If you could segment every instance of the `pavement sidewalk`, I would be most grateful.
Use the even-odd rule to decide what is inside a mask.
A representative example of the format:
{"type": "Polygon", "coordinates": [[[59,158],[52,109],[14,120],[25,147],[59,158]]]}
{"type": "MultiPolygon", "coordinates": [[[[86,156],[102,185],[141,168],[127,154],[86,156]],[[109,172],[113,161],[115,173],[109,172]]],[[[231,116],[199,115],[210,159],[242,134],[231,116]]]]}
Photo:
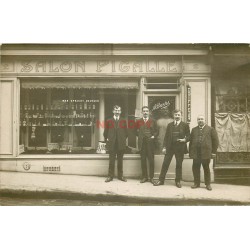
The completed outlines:
{"type": "Polygon", "coordinates": [[[148,203],[166,205],[250,205],[250,186],[245,186],[222,184],[212,184],[213,191],[207,191],[203,183],[199,189],[191,189],[192,182],[182,182],[182,189],[175,187],[173,180],[166,180],[165,185],[155,187],[149,182],[141,184],[138,179],[128,179],[128,182],[121,182],[115,178],[112,182],[105,183],[105,177],[70,175],[48,174],[33,173],[7,172],[0,171],[0,195],[12,195],[38,197],[72,199],[88,199],[100,201],[111,201],[134,202],[136,204],[148,203]]]}

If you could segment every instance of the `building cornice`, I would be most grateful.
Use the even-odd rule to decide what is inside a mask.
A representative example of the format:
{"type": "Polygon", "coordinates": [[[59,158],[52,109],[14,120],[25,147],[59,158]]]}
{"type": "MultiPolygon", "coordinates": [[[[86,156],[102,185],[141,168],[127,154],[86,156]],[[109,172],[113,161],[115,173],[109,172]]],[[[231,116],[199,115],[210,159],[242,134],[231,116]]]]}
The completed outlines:
{"type": "Polygon", "coordinates": [[[62,44],[19,44],[21,45],[13,44],[5,44],[1,46],[1,54],[4,56],[33,56],[37,55],[48,56],[110,56],[136,56],[140,55],[151,56],[188,56],[207,55],[208,53],[207,45],[187,44],[186,45],[180,44],[80,44],[70,45],[62,44]]]}

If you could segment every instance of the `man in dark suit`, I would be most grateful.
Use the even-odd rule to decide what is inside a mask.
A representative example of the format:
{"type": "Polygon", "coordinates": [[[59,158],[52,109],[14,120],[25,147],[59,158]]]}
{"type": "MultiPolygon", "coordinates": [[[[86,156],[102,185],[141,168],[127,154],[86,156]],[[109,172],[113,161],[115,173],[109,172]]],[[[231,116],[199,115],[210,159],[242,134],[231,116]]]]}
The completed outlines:
{"type": "Polygon", "coordinates": [[[109,151],[109,169],[108,176],[105,182],[109,182],[113,180],[114,174],[115,162],[116,156],[117,154],[118,179],[124,182],[128,181],[123,176],[123,157],[126,147],[126,140],[128,136],[127,125],[127,121],[123,118],[120,117],[121,113],[121,107],[117,105],[116,104],[113,108],[113,117],[107,120],[105,124],[104,135],[105,140],[107,144],[107,147],[109,151]]]}
{"type": "Polygon", "coordinates": [[[156,122],[153,118],[149,118],[149,109],[146,105],[142,107],[143,118],[137,120],[136,124],[138,140],[138,147],[140,151],[141,157],[141,163],[142,175],[140,183],[144,183],[148,181],[147,162],[147,157],[149,161],[149,179],[151,183],[153,183],[154,171],[154,150],[155,140],[158,135],[158,131],[156,122]]]}
{"type": "Polygon", "coordinates": [[[180,110],[174,110],[174,121],[168,124],[165,135],[163,144],[163,148],[162,152],[165,153],[164,161],[163,162],[161,172],[158,181],[154,183],[155,186],[164,185],[165,177],[172,159],[173,155],[175,155],[176,161],[176,172],[175,183],[178,188],[181,188],[181,184],[180,182],[182,178],[182,163],[184,158],[184,154],[188,153],[186,144],[190,138],[190,130],[188,124],[181,121],[182,114],[180,110]]]}
{"type": "Polygon", "coordinates": [[[190,140],[189,151],[190,158],[194,159],[193,160],[193,164],[192,168],[194,177],[194,184],[191,188],[196,188],[200,187],[200,169],[201,165],[203,166],[205,183],[207,190],[212,191],[211,185],[209,164],[211,159],[214,154],[215,156],[219,143],[217,133],[214,128],[211,127],[205,124],[205,117],[202,115],[198,115],[197,120],[198,126],[192,129],[190,140]]]}

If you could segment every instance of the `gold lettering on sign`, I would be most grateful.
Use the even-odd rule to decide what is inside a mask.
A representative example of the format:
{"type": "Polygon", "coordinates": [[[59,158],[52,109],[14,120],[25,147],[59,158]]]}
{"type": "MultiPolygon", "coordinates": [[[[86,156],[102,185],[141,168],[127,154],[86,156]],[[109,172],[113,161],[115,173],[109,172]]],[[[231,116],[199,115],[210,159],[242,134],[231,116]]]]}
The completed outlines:
{"type": "Polygon", "coordinates": [[[126,62],[122,62],[119,64],[119,68],[121,72],[128,72],[130,68],[130,66],[123,65],[125,64],[129,64],[129,62],[125,61],[126,62]]]}
{"type": "Polygon", "coordinates": [[[113,73],[116,72],[115,63],[115,61],[111,61],[112,63],[112,71],[113,73]]]}
{"type": "Polygon", "coordinates": [[[66,61],[64,62],[60,65],[60,68],[63,73],[64,72],[69,72],[72,68],[72,63],[67,61],[66,61]]]}
{"type": "Polygon", "coordinates": [[[142,62],[135,62],[133,65],[133,72],[137,72],[137,70],[136,70],[138,67],[139,71],[138,72],[143,72],[142,67],[142,65],[143,67],[142,62]]]}
{"type": "Polygon", "coordinates": [[[197,69],[195,70],[199,69],[199,64],[195,63],[193,65],[193,69],[197,69]]]}
{"type": "Polygon", "coordinates": [[[53,61],[50,61],[49,64],[49,72],[59,72],[59,71],[58,67],[54,68],[53,61]]]}
{"type": "Polygon", "coordinates": [[[175,62],[169,62],[168,65],[168,71],[171,72],[177,72],[177,71],[176,67],[175,62]]]}
{"type": "Polygon", "coordinates": [[[161,64],[160,63],[159,61],[156,61],[156,72],[165,72],[165,70],[162,66],[161,70],[159,65],[161,64]]]}
{"type": "Polygon", "coordinates": [[[78,72],[78,68],[80,67],[83,73],[84,71],[85,73],[85,61],[78,61],[80,62],[75,62],[75,72],[78,72]]]}
{"type": "Polygon", "coordinates": [[[24,62],[20,64],[24,67],[22,69],[21,67],[21,72],[31,72],[33,68],[30,64],[30,62],[24,62]]]}
{"type": "Polygon", "coordinates": [[[97,61],[97,68],[96,72],[102,72],[102,68],[110,63],[108,62],[110,61],[97,61]]]}
{"type": "MultiPolygon", "coordinates": [[[[181,70],[180,67],[180,63],[175,61],[159,60],[152,60],[149,58],[144,59],[138,58],[138,60],[131,60],[127,59],[121,60],[116,61],[115,59],[111,60],[101,60],[79,61],[76,59],[75,61],[67,60],[61,61],[53,60],[23,61],[19,62],[22,67],[17,67],[21,73],[35,73],[39,74],[46,73],[103,73],[132,73],[136,74],[147,73],[176,73],[181,70]]],[[[1,64],[1,69],[10,71],[8,64],[1,64]]],[[[198,68],[198,66],[191,64],[192,67],[198,68]]],[[[14,71],[14,66],[12,66],[12,67],[14,71]]]]}
{"type": "Polygon", "coordinates": [[[155,69],[153,68],[150,69],[149,61],[146,61],[146,72],[155,72],[155,69]]]}
{"type": "Polygon", "coordinates": [[[46,72],[46,62],[42,61],[41,62],[37,62],[35,67],[35,71],[38,72],[39,72],[39,68],[42,68],[42,72],[46,72]]]}

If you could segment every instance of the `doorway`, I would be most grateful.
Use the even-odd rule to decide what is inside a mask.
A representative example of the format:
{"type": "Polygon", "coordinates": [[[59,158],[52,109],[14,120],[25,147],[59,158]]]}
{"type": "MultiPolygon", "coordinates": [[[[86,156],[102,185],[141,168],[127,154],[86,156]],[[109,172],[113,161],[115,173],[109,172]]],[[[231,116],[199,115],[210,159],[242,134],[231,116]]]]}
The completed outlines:
{"type": "Polygon", "coordinates": [[[145,103],[149,108],[151,117],[156,120],[157,125],[159,132],[159,134],[156,141],[155,149],[155,153],[160,155],[163,147],[163,143],[166,131],[166,129],[169,123],[173,121],[173,112],[177,107],[178,109],[177,103],[178,95],[176,94],[146,94],[145,103]]]}

